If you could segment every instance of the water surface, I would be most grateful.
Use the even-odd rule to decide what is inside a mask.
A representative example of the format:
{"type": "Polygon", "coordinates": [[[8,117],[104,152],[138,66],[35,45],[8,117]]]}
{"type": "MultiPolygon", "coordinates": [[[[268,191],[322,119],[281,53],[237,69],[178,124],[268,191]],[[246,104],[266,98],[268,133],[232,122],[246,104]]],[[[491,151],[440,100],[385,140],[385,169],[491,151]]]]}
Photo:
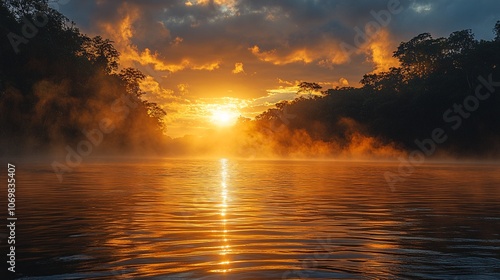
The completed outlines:
{"type": "Polygon", "coordinates": [[[24,279],[365,279],[500,279],[500,166],[491,164],[428,164],[419,168],[408,179],[391,190],[383,176],[385,171],[397,172],[397,163],[286,161],[183,160],[166,159],[135,162],[85,162],[60,183],[48,163],[39,164],[17,163],[18,226],[17,231],[17,275],[24,279]]]}

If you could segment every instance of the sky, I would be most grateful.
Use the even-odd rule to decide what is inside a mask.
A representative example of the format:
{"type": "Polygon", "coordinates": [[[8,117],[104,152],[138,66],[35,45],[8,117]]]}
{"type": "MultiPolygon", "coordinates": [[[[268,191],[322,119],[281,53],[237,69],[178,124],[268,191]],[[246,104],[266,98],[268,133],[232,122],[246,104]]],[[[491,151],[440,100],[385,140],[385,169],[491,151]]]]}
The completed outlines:
{"type": "Polygon", "coordinates": [[[230,125],[240,116],[252,118],[283,100],[292,100],[297,97],[297,86],[301,81],[316,82],[326,89],[345,86],[358,86],[363,74],[383,71],[398,65],[392,54],[399,44],[425,32],[429,32],[435,37],[445,37],[455,31],[471,28],[477,39],[491,40],[494,36],[492,30],[496,21],[500,19],[500,2],[496,0],[441,0],[437,1],[403,0],[170,0],[117,1],[107,0],[54,0],[50,4],[76,23],[82,32],[90,36],[100,35],[113,41],[121,55],[120,66],[137,68],[147,76],[142,86],[148,100],[159,103],[166,112],[167,135],[174,137],[205,134],[219,127],[230,125]]]}

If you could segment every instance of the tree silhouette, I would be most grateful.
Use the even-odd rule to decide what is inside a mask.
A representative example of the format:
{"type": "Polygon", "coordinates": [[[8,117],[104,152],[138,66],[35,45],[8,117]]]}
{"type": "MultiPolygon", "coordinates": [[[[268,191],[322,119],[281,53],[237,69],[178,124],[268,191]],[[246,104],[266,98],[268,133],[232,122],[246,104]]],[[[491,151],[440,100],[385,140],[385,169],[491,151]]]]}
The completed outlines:
{"type": "Polygon", "coordinates": [[[308,94],[309,96],[310,97],[311,97],[313,93],[320,91],[322,88],[319,84],[312,82],[301,82],[299,85],[299,89],[297,93],[297,94],[304,93],[308,94]]]}
{"type": "Polygon", "coordinates": [[[500,21],[497,21],[495,25],[493,30],[495,34],[495,41],[500,41],[500,21]]]}
{"type": "Polygon", "coordinates": [[[82,55],[88,59],[97,67],[103,70],[107,74],[117,70],[118,66],[119,53],[112,44],[113,42],[108,39],[104,39],[100,36],[97,36],[93,38],[86,38],[83,43],[83,51],[82,55]]]}
{"type": "MultiPolygon", "coordinates": [[[[445,128],[449,140],[439,146],[441,151],[456,156],[500,156],[500,96],[493,94],[489,95],[487,100],[479,102],[479,109],[473,112],[468,112],[467,118],[461,117],[455,108],[464,108],[464,102],[472,102],[478,88],[485,92],[487,80],[494,84],[500,77],[500,20],[493,28],[496,36],[494,41],[477,41],[470,30],[464,30],[451,33],[447,38],[434,38],[428,33],[420,34],[408,41],[400,44],[394,54],[402,66],[391,68],[386,72],[365,74],[360,82],[362,88],[342,88],[328,89],[325,95],[314,99],[300,97],[291,102],[283,102],[258,116],[257,124],[266,127],[273,121],[273,116],[293,111],[296,118],[290,120],[287,129],[305,131],[314,139],[334,142],[340,145],[348,145],[353,131],[342,120],[349,119],[355,121],[358,125],[357,129],[386,143],[394,143],[409,150],[416,149],[415,140],[430,137],[430,133],[437,127],[445,128]],[[460,129],[451,128],[458,123],[460,117],[460,129]],[[452,109],[447,119],[443,114],[452,109]],[[321,130],[316,129],[320,123],[321,130]]],[[[299,92],[311,93],[320,90],[320,85],[312,82],[304,82],[299,85],[299,92]]]]}
{"type": "Polygon", "coordinates": [[[106,143],[102,144],[102,149],[114,149],[124,151],[137,149],[162,151],[165,112],[158,104],[149,102],[145,99],[140,84],[145,77],[140,71],[130,68],[120,69],[119,61],[120,55],[110,40],[97,36],[92,38],[80,33],[74,24],[56,10],[49,7],[47,0],[0,0],[0,37],[6,38],[18,36],[23,41],[13,45],[10,40],[0,40],[0,133],[4,136],[0,140],[0,154],[11,153],[27,153],[45,151],[72,145],[85,138],[84,131],[94,130],[104,118],[112,122],[114,129],[112,134],[107,135],[106,143]],[[29,38],[23,38],[22,28],[28,22],[33,25],[29,38]],[[39,22],[46,17],[43,25],[39,22]],[[38,26],[34,25],[38,19],[38,26]]]}

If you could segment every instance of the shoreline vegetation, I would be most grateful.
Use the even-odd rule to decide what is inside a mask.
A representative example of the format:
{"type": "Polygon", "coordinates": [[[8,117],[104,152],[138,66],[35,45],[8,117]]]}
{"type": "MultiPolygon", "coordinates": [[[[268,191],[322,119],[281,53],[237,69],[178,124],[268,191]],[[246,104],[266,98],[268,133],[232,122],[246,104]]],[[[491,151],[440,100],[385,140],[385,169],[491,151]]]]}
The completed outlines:
{"type": "Polygon", "coordinates": [[[188,156],[210,157],[216,155],[240,158],[320,158],[396,160],[401,157],[409,158],[412,154],[434,159],[472,158],[490,160],[498,159],[500,154],[500,98],[496,90],[500,88],[500,20],[492,29],[496,36],[492,41],[476,40],[470,30],[457,31],[444,38],[434,38],[428,33],[423,33],[406,42],[402,42],[394,52],[401,65],[384,72],[363,75],[360,88],[340,87],[324,90],[315,82],[301,82],[300,91],[308,93],[290,101],[282,101],[253,120],[241,117],[234,127],[214,130],[207,136],[187,136],[173,139],[169,137],[164,118],[167,113],[157,104],[146,101],[140,83],[146,76],[137,69],[119,67],[120,55],[110,40],[97,36],[92,38],[85,35],[66,17],[48,6],[45,0],[0,2],[1,67],[0,72],[0,155],[50,155],[62,157],[72,154],[84,159],[107,155],[130,155],[179,157],[188,156]]]}

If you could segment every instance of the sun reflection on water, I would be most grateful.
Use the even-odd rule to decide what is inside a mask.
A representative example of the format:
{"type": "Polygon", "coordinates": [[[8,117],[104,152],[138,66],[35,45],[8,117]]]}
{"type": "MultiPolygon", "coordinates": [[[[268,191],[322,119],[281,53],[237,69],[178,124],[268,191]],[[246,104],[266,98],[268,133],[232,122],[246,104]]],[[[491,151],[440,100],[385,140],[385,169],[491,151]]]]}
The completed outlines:
{"type": "Polygon", "coordinates": [[[231,271],[230,267],[230,263],[229,256],[231,249],[228,239],[227,220],[226,215],[228,208],[228,189],[227,182],[228,172],[227,168],[228,163],[227,159],[220,159],[221,169],[221,203],[219,204],[221,220],[221,229],[220,233],[221,239],[221,243],[219,255],[222,257],[219,263],[220,267],[218,269],[212,270],[212,272],[221,273],[227,273],[231,271]]]}

